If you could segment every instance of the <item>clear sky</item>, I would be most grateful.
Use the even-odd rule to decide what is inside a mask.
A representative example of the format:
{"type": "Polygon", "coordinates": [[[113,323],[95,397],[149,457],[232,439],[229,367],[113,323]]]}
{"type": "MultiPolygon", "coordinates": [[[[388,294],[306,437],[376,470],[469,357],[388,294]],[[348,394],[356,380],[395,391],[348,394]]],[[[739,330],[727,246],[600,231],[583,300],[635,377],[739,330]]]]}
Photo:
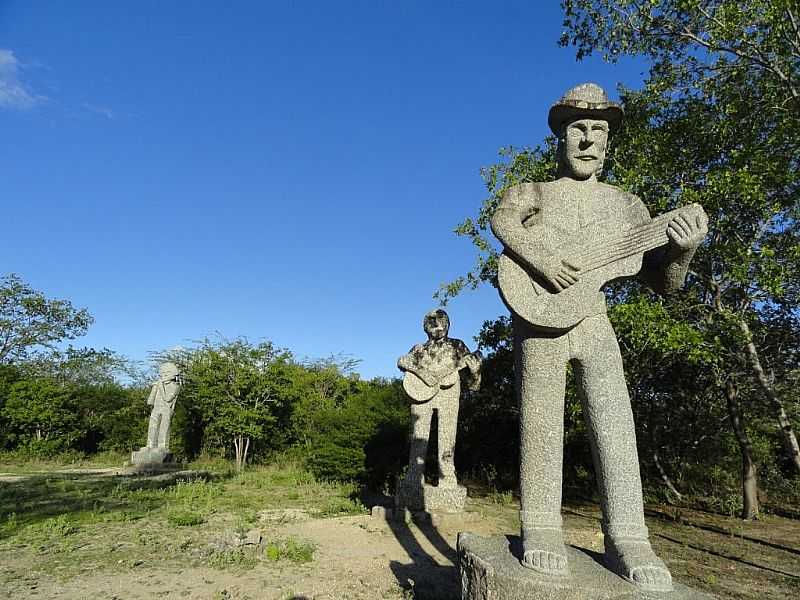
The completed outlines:
{"type": "MultiPolygon", "coordinates": [[[[134,359],[217,332],[229,337],[267,338],[305,358],[344,353],[363,360],[358,371],[365,377],[396,375],[395,359],[425,337],[420,323],[439,284],[466,271],[475,259],[470,243],[451,233],[457,223],[476,212],[485,194],[479,168],[494,162],[501,145],[536,145],[546,136],[546,110],[569,86],[595,80],[615,96],[616,84],[639,85],[642,67],[634,64],[608,65],[597,59],[576,63],[573,50],[557,47],[563,17],[558,2],[339,2],[0,1],[0,191],[4,208],[0,272],[15,272],[49,296],[66,298],[90,311],[97,320],[78,345],[110,348],[134,359]]],[[[450,304],[451,334],[471,345],[483,321],[506,313],[494,289],[463,293],[450,304]]]]}

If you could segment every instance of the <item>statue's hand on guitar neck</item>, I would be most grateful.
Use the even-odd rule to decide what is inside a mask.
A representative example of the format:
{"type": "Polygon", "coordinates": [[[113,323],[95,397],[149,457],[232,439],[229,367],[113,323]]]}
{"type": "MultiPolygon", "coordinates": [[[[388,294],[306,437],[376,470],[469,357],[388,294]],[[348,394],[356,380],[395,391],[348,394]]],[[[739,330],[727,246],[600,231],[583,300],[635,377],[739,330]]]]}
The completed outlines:
{"type": "Polygon", "coordinates": [[[692,204],[678,214],[675,218],[671,220],[667,228],[667,235],[670,239],[671,243],[678,249],[683,251],[697,248],[702,242],[708,232],[708,218],[705,212],[699,204],[692,204]]]}

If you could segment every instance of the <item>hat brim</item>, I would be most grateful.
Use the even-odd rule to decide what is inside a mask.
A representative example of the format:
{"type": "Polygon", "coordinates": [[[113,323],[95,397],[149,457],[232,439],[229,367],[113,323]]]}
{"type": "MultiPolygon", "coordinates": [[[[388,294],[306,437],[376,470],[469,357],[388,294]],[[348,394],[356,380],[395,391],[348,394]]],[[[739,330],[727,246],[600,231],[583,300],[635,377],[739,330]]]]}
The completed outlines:
{"type": "Polygon", "coordinates": [[[616,104],[610,103],[602,107],[580,106],[574,106],[559,103],[551,107],[548,116],[548,124],[552,132],[558,137],[561,127],[565,122],[574,120],[578,118],[589,118],[608,121],[610,133],[614,131],[619,127],[622,120],[623,114],[622,108],[616,104]]]}

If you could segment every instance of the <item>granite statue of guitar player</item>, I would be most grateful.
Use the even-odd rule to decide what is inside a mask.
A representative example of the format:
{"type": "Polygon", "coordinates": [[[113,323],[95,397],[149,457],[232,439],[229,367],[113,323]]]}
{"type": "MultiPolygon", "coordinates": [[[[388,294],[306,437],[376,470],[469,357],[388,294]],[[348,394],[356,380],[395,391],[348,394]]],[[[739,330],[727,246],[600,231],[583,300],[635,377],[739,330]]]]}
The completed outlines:
{"type": "Polygon", "coordinates": [[[399,490],[399,503],[405,507],[418,510],[442,510],[457,513],[463,506],[467,490],[457,485],[454,461],[456,431],[461,393],[461,381],[463,377],[471,389],[476,390],[480,383],[481,354],[470,351],[462,340],[448,338],[449,318],[445,310],[435,309],[424,316],[423,327],[428,337],[427,342],[415,345],[409,352],[398,360],[398,366],[404,373],[403,386],[410,399],[413,422],[408,470],[399,490]],[[438,486],[424,486],[425,461],[434,411],[437,415],[438,479],[438,486]]]}
{"type": "Polygon", "coordinates": [[[566,364],[572,362],[583,404],[602,505],[606,565],[617,574],[646,590],[665,591],[672,589],[671,575],[664,562],[653,553],[644,519],[642,491],[632,411],[617,339],[607,317],[603,287],[610,281],[637,276],[658,293],[670,293],[682,287],[691,258],[707,233],[707,216],[696,203],[652,219],[643,202],[634,195],[600,181],[609,136],[619,126],[624,113],[599,86],[587,82],[568,91],[549,111],[549,126],[558,139],[558,178],[553,182],[522,183],[507,190],[492,220],[492,231],[505,247],[498,264],[498,280],[501,296],[513,315],[516,384],[521,413],[520,466],[522,565],[552,576],[566,576],[569,568],[561,529],[561,500],[566,364]]]}

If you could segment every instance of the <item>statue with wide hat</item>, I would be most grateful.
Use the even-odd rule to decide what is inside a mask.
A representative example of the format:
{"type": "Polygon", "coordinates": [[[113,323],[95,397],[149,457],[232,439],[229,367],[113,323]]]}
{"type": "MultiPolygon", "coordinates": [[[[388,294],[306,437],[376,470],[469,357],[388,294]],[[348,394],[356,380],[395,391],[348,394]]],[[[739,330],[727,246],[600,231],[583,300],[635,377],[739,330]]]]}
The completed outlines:
{"type": "MultiPolygon", "coordinates": [[[[670,293],[682,287],[691,259],[707,233],[707,216],[699,205],[682,206],[652,219],[645,204],[635,195],[600,181],[610,135],[619,128],[624,112],[597,83],[583,83],[568,90],[549,110],[548,125],[558,138],[558,177],[555,181],[523,183],[507,188],[491,221],[492,231],[504,247],[498,262],[498,288],[511,313],[514,342],[516,389],[520,413],[520,501],[521,545],[517,570],[500,568],[509,555],[482,541],[459,538],[460,553],[494,565],[494,573],[518,573],[483,597],[468,575],[464,598],[528,599],[522,591],[525,586],[546,588],[546,597],[554,599],[579,597],[563,591],[572,586],[587,585],[585,597],[593,597],[591,571],[597,568],[565,544],[561,513],[565,394],[568,364],[572,365],[587,426],[601,504],[605,566],[629,583],[628,593],[673,591],[670,569],[653,551],[644,517],[642,488],[633,417],[619,346],[607,314],[605,287],[610,281],[637,278],[658,293],[670,293]],[[518,569],[539,575],[526,577],[518,569]]],[[[489,571],[477,573],[464,558],[465,574],[476,572],[475,582],[485,581],[489,571]]]]}

